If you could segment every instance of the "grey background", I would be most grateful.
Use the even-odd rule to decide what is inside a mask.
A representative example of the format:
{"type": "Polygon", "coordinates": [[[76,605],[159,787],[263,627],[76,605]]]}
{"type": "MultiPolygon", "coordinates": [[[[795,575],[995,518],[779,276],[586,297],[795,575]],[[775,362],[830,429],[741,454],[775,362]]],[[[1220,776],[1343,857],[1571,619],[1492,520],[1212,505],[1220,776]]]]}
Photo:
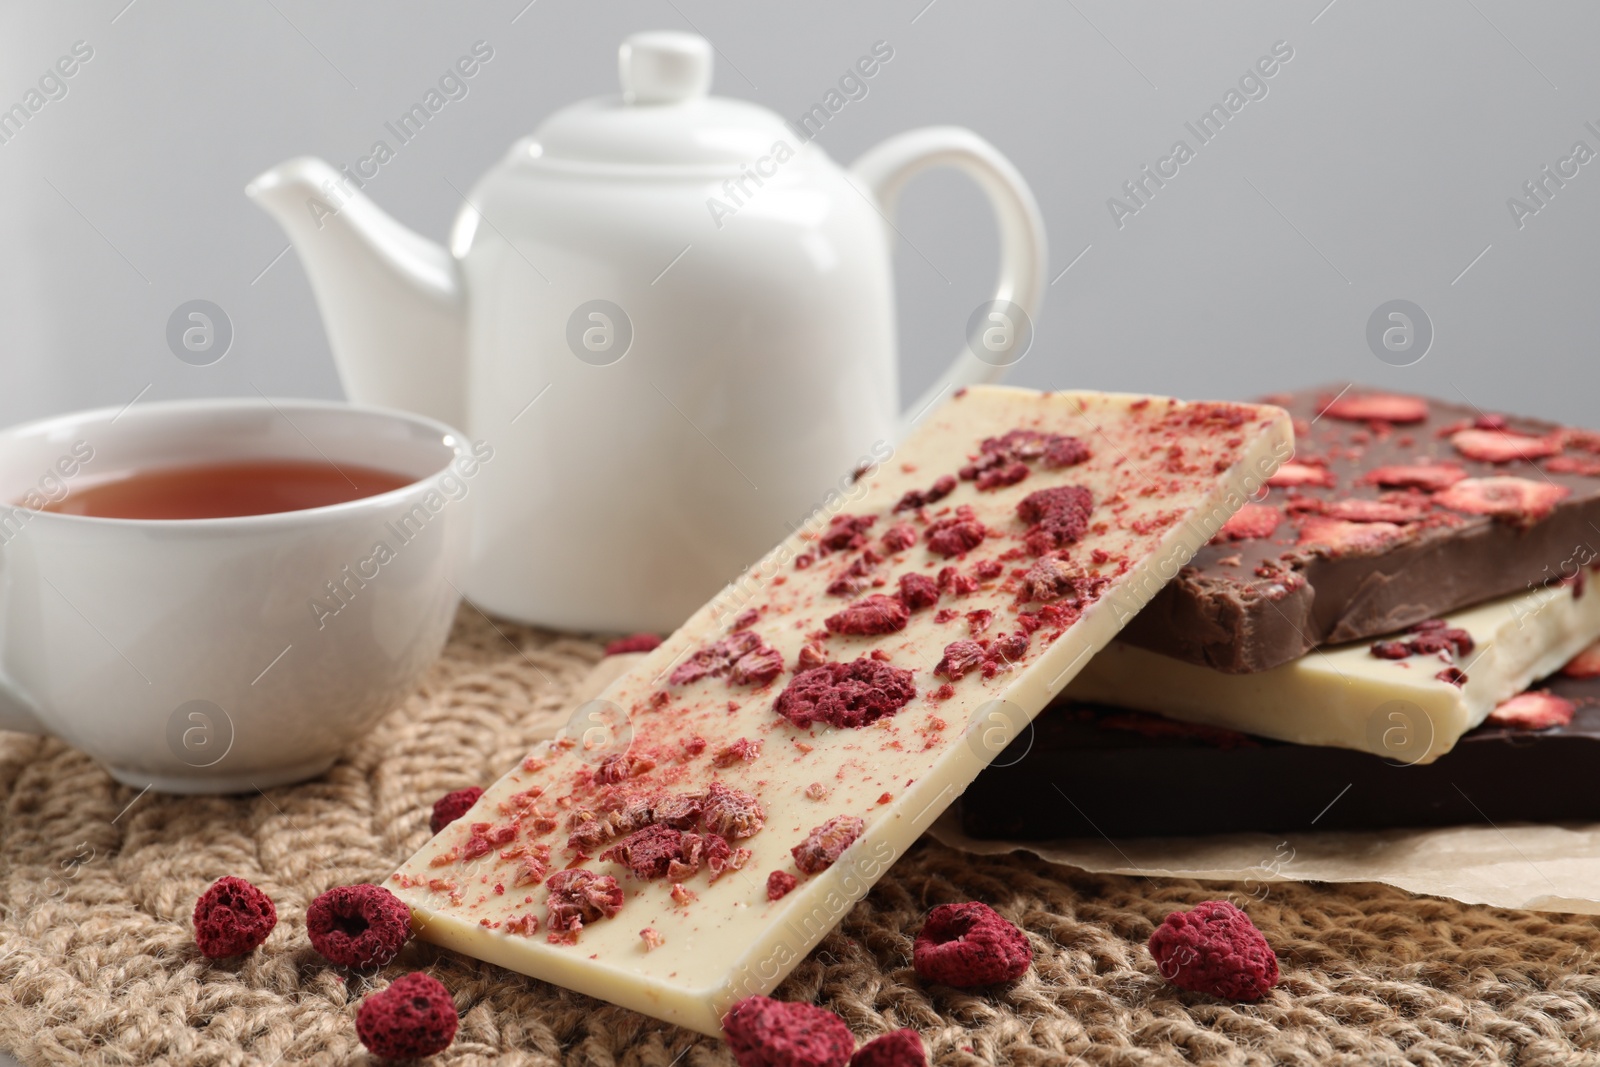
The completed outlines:
{"type": "MultiPolygon", "coordinates": [[[[1362,380],[1590,425],[1597,321],[1595,225],[1600,213],[1600,161],[1586,167],[1519,231],[1505,201],[1581,138],[1600,151],[1600,68],[1592,61],[1600,10],[1577,2],[1527,8],[1505,0],[1239,2],[1177,5],[951,0],[758,6],[726,0],[595,3],[513,0],[457,5],[266,0],[224,5],[188,0],[114,1],[8,7],[0,31],[0,101],[8,105],[80,38],[96,55],[0,154],[0,423],[142,398],[229,394],[337,396],[340,392],[306,278],[275,224],[240,195],[253,174],[295,153],[351,163],[477,39],[491,43],[496,57],[368,186],[379,203],[423,233],[442,239],[468,183],[555,107],[615,88],[615,44],[636,28],[697,28],[719,49],[714,92],[753,99],[792,119],[817,101],[875,40],[891,42],[895,57],[818,139],[842,163],[885,136],[922,123],[968,124],[1002,148],[1033,183],[1050,231],[1052,283],[1033,347],[1011,380],[1040,387],[1097,387],[1236,397],[1316,382],[1362,380]],[[1295,58],[1122,229],[1115,227],[1105,201],[1178,138],[1280,39],[1295,58]],[[1412,368],[1384,366],[1364,342],[1368,314],[1395,297],[1418,302],[1435,323],[1433,351],[1412,368]],[[187,366],[164,343],[170,311],[196,297],[220,303],[236,329],[231,352],[214,366],[187,366]]],[[[967,316],[988,294],[996,257],[988,209],[964,179],[939,173],[917,181],[904,199],[897,256],[906,399],[926,387],[958,346],[967,316]]]]}

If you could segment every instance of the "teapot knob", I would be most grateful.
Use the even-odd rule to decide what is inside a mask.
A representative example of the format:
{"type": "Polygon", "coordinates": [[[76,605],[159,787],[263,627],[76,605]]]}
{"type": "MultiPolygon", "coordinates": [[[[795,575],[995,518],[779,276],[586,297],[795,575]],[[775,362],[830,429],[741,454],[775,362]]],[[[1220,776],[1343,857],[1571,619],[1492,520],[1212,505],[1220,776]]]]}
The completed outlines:
{"type": "Polygon", "coordinates": [[[671,104],[705,96],[710,88],[712,69],[711,46],[707,40],[695,34],[673,31],[651,31],[632,34],[624,40],[619,49],[619,73],[624,100],[630,104],[671,104]]]}

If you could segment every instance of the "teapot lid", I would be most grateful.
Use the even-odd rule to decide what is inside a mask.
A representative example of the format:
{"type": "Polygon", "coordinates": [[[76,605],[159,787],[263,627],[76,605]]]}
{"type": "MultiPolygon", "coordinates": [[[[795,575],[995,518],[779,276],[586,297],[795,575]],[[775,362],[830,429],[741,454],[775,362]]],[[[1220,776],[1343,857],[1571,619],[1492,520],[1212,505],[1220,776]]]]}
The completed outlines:
{"type": "Polygon", "coordinates": [[[796,148],[794,134],[777,114],[751,103],[708,95],[712,74],[712,47],[699,35],[672,31],[650,31],[627,36],[618,49],[621,95],[585,100],[554,113],[537,130],[527,151],[543,161],[613,165],[715,167],[736,166],[769,153],[777,140],[796,148]]]}

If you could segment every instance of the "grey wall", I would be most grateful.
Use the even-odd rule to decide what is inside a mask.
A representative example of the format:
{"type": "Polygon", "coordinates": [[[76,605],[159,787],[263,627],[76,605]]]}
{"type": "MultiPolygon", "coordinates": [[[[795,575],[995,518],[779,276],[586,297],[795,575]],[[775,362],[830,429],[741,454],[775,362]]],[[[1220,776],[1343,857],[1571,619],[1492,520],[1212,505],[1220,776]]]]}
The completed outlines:
{"type": "MultiPolygon", "coordinates": [[[[748,4],[725,0],[431,4],[384,2],[111,0],[91,4],[8,6],[0,19],[0,106],[16,101],[78,40],[94,54],[0,153],[0,424],[91,405],[208,394],[339,395],[307,279],[273,223],[240,195],[246,180],[278,159],[307,152],[350,163],[475,40],[490,42],[495,59],[368,187],[380,203],[423,232],[443,237],[462,188],[549,111],[582,96],[615,91],[615,43],[635,28],[697,28],[720,50],[714,91],[756,100],[792,118],[818,100],[850,62],[882,38],[896,50],[869,93],[829,123],[819,142],[844,162],[888,134],[929,122],[971,125],[1008,153],[1034,185],[1049,227],[1055,278],[1032,350],[1013,375],[1021,384],[1167,391],[1186,396],[1244,396],[1308,383],[1357,379],[1594,425],[1600,161],[1585,166],[1519,229],[1506,200],[1581,140],[1600,152],[1600,72],[1592,57],[1600,10],[1579,2],[1530,6],[1499,0],[1381,3],[1376,0],[1138,5],[1100,1],[748,4]],[[1137,214],[1114,223],[1106,201],[1181,138],[1199,145],[1186,128],[1280,40],[1294,56],[1137,214]],[[1379,362],[1364,339],[1372,310],[1394,297],[1419,303],[1437,331],[1426,359],[1402,369],[1379,362]],[[221,304],[236,330],[229,355],[207,368],[180,363],[164,341],[168,315],[194,297],[221,304]]],[[[906,397],[922,390],[956,348],[970,310],[986,296],[996,257],[986,207],[960,178],[933,174],[905,196],[898,256],[906,397]]]]}

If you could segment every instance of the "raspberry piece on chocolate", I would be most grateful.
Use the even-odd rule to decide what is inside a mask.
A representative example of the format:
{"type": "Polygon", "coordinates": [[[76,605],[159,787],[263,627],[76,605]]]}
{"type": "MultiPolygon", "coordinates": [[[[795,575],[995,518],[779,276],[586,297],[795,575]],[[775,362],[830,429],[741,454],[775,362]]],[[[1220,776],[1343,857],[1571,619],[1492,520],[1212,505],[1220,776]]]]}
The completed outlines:
{"type": "Polygon", "coordinates": [[[212,884],[197,899],[193,913],[195,940],[202,954],[210,959],[221,959],[250,952],[265,942],[277,922],[275,906],[267,894],[244,879],[225,875],[212,884]]]}
{"type": "Polygon", "coordinates": [[[481,787],[473,786],[448,793],[436,800],[432,808],[430,827],[432,833],[437,834],[445,827],[466,813],[476,802],[484,791],[481,787]]]}
{"type": "Polygon", "coordinates": [[[1435,495],[1436,502],[1452,509],[1471,514],[1487,515],[1520,526],[1527,526],[1548,516],[1558,502],[1571,494],[1567,486],[1510,476],[1463,479],[1435,495]]]}
{"type": "Polygon", "coordinates": [[[410,908],[385,888],[365,883],[330,889],[315,898],[306,911],[307,934],[313,948],[333,963],[351,967],[383,966],[398,953],[410,934],[410,908]]]}
{"type": "Polygon", "coordinates": [[[860,548],[866,544],[867,532],[876,521],[876,516],[856,516],[844,514],[836,514],[830,520],[829,526],[818,539],[818,544],[823,553],[845,551],[860,548]]]}
{"type": "Polygon", "coordinates": [[[1279,981],[1278,963],[1265,938],[1245,913],[1226,901],[1207,901],[1186,912],[1171,912],[1152,934],[1148,946],[1162,977],[1182,989],[1237,1001],[1259,1000],[1279,981]]]}
{"type": "Polygon", "coordinates": [[[1426,465],[1394,465],[1375,468],[1364,475],[1362,480],[1370,484],[1391,488],[1409,488],[1432,492],[1444,489],[1467,477],[1467,472],[1461,467],[1451,464],[1430,464],[1426,465]]]}
{"type": "Polygon", "coordinates": [[[899,598],[909,611],[913,612],[934,606],[937,602],[941,593],[938,584],[934,579],[922,574],[914,573],[904,573],[899,578],[899,598]]]}
{"type": "Polygon", "coordinates": [[[895,714],[916,696],[912,672],[868,657],[859,657],[850,663],[828,662],[795,675],[774,703],[774,711],[801,728],[821,721],[840,728],[854,728],[868,725],[885,716],[895,714]]]}
{"type": "Polygon", "coordinates": [[[1093,493],[1083,486],[1060,486],[1031,493],[1018,504],[1016,509],[1020,519],[1029,526],[1024,539],[1035,555],[1076,543],[1086,531],[1093,508],[1093,493]]]}
{"type": "Polygon", "coordinates": [[[1371,654],[1377,658],[1389,660],[1401,660],[1407,658],[1413,654],[1413,649],[1408,643],[1390,640],[1374,642],[1370,649],[1371,654]]]}
{"type": "Polygon", "coordinates": [[[1426,515],[1427,508],[1418,504],[1362,499],[1346,499],[1329,502],[1322,513],[1330,519],[1362,523],[1380,522],[1398,524],[1417,521],[1426,515]]]}
{"type": "Polygon", "coordinates": [[[760,635],[750,630],[739,630],[699,649],[672,671],[668,681],[674,685],[690,684],[703,678],[727,675],[729,686],[741,685],[758,686],[771,681],[782,671],[782,657],[760,635]]]}
{"type": "Polygon", "coordinates": [[[421,972],[411,972],[394,981],[385,989],[367,997],[358,1010],[356,1020],[357,1034],[363,1045],[376,1056],[392,1059],[409,1059],[431,1056],[450,1046],[459,1026],[459,1017],[452,997],[444,985],[431,976],[421,972]]]}
{"type": "Polygon", "coordinates": [[[1531,690],[1517,695],[1498,705],[1486,718],[1486,724],[1531,730],[1570,725],[1576,709],[1572,702],[1543,690],[1531,690]]]}
{"type": "Polygon", "coordinates": [[[942,904],[932,910],[915,940],[913,948],[914,970],[923,979],[958,988],[991,985],[1020,978],[1031,965],[1033,956],[1031,946],[1022,931],[984,903],[942,904]]]}
{"type": "Polygon", "coordinates": [[[970,507],[964,505],[957,508],[954,515],[931,523],[925,534],[929,550],[941,556],[948,557],[960,555],[975,547],[983,541],[987,533],[985,527],[975,519],[974,513],[970,507]]]}
{"type": "Polygon", "coordinates": [[[801,843],[790,850],[797,867],[806,874],[817,874],[831,866],[860,835],[864,831],[865,821],[858,816],[840,815],[813,829],[801,843]]]}
{"type": "Polygon", "coordinates": [[[976,479],[976,487],[980,492],[997,490],[1017,483],[1023,480],[1029,475],[1030,471],[1026,465],[1018,460],[981,472],[976,479]]]}
{"type": "Polygon", "coordinates": [[[1463,688],[1468,680],[1469,676],[1459,668],[1454,666],[1448,666],[1434,675],[1435,679],[1454,685],[1459,688],[1463,688]]]}
{"type": "Polygon", "coordinates": [[[1560,670],[1563,675],[1575,678],[1588,678],[1600,676],[1600,641],[1596,641],[1568,661],[1560,670]]]}
{"type": "Polygon", "coordinates": [[[659,635],[653,633],[641,632],[611,641],[604,647],[604,655],[609,656],[621,654],[652,651],[663,642],[659,635]]]}
{"type": "Polygon", "coordinates": [[[985,656],[985,650],[975,641],[968,639],[962,639],[947,645],[933,673],[956,681],[981,665],[985,656]]]}
{"type": "Polygon", "coordinates": [[[828,632],[849,635],[879,635],[903,630],[909,621],[909,608],[898,599],[880,594],[873,594],[851,604],[823,621],[828,632]]]}
{"type": "Polygon", "coordinates": [[[937,502],[950,494],[958,484],[956,476],[946,474],[939,477],[928,490],[918,491],[914,490],[906,492],[891,510],[896,513],[907,510],[915,510],[937,502]]]}
{"type": "Polygon", "coordinates": [[[1283,488],[1310,486],[1333,488],[1336,484],[1336,479],[1330,470],[1323,466],[1293,461],[1289,461],[1280,465],[1267,481],[1267,486],[1283,488]]]}
{"type": "Polygon", "coordinates": [[[766,811],[754,795],[713,782],[702,803],[701,814],[706,829],[712,833],[730,839],[742,839],[752,836],[763,827],[766,811]]]}
{"type": "Polygon", "coordinates": [[[920,1035],[915,1030],[907,1028],[882,1035],[871,1040],[861,1047],[849,1061],[849,1067],[926,1067],[927,1057],[920,1035]]]}
{"type": "Polygon", "coordinates": [[[835,1014],[809,1004],[788,1003],[758,994],[736,1002],[724,1016],[722,1022],[727,1041],[739,1067],[846,1067],[855,1045],[854,1036],[842,1019],[835,1014]]]}
{"type": "Polygon", "coordinates": [[[570,940],[588,923],[615,916],[623,906],[624,893],[611,875],[598,875],[586,868],[572,868],[559,871],[548,878],[547,921],[552,941],[570,940]]]}
{"type": "Polygon", "coordinates": [[[1213,539],[1213,543],[1264,538],[1269,537],[1283,520],[1281,510],[1268,505],[1246,504],[1225,522],[1213,539]]]}
{"type": "Polygon", "coordinates": [[[1346,421],[1398,423],[1405,424],[1425,421],[1429,413],[1428,402],[1423,398],[1393,394],[1374,393],[1362,395],[1347,395],[1337,398],[1323,409],[1322,415],[1346,421]]]}
{"type": "Polygon", "coordinates": [[[768,901],[776,901],[783,898],[798,885],[798,879],[793,875],[781,870],[774,870],[769,874],[766,885],[766,893],[768,901]]]}
{"type": "Polygon", "coordinates": [[[1520,460],[1531,460],[1557,455],[1563,448],[1558,436],[1535,437],[1500,429],[1464,429],[1453,434],[1450,439],[1456,450],[1469,459],[1494,463],[1504,463],[1520,460]]]}
{"type": "Polygon", "coordinates": [[[892,526],[880,537],[880,543],[886,551],[892,554],[903,551],[914,546],[918,538],[915,527],[908,523],[902,522],[892,526]]]}
{"type": "Polygon", "coordinates": [[[637,878],[648,880],[666,876],[673,860],[681,859],[684,835],[680,831],[663,825],[655,824],[633,833],[602,852],[599,857],[601,861],[618,863],[628,868],[637,878]]]}

